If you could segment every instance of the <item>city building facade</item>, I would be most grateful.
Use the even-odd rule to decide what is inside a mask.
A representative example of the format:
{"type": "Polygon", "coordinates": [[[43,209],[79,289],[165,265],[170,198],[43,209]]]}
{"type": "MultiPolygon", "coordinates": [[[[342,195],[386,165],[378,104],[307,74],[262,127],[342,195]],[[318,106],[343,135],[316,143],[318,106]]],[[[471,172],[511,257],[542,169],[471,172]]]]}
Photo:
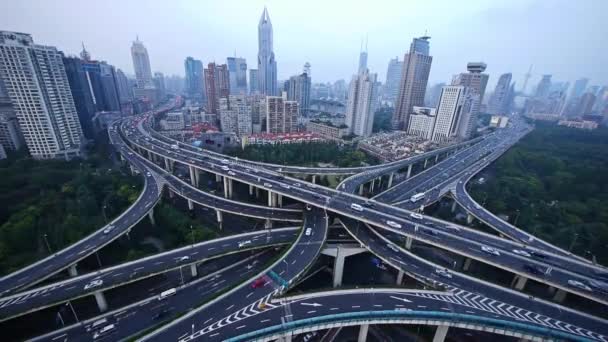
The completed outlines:
{"type": "Polygon", "coordinates": [[[345,123],[349,128],[349,133],[355,134],[364,137],[371,135],[373,126],[374,117],[377,101],[376,97],[377,93],[377,74],[371,74],[367,69],[362,73],[355,75],[351,81],[346,109],[346,118],[345,123]]]}
{"type": "Polygon", "coordinates": [[[495,89],[489,100],[488,105],[488,113],[493,114],[504,114],[508,113],[509,109],[510,101],[510,94],[512,75],[511,73],[506,73],[501,75],[495,87],[495,89]]]}
{"type": "Polygon", "coordinates": [[[230,95],[247,95],[248,90],[247,83],[247,64],[245,58],[228,57],[226,63],[228,68],[230,81],[230,95]]]}
{"type": "Polygon", "coordinates": [[[230,90],[229,73],[226,64],[218,65],[214,63],[209,63],[207,68],[204,70],[207,105],[207,112],[215,114],[218,114],[220,98],[230,96],[230,90]]]}
{"type": "Polygon", "coordinates": [[[272,26],[267,9],[265,7],[258,25],[258,66],[257,70],[258,86],[258,91],[262,94],[269,96],[274,96],[278,94],[277,89],[277,65],[273,49],[273,31],[272,26]]]}
{"type": "Polygon", "coordinates": [[[243,95],[229,95],[231,96],[221,98],[219,104],[220,125],[222,132],[234,133],[240,137],[240,136],[252,134],[252,108],[250,99],[243,95]]]}
{"type": "Polygon", "coordinates": [[[297,132],[299,109],[298,101],[288,101],[285,93],[281,96],[267,96],[265,100],[266,126],[266,133],[274,134],[279,133],[292,133],[297,132]]]}

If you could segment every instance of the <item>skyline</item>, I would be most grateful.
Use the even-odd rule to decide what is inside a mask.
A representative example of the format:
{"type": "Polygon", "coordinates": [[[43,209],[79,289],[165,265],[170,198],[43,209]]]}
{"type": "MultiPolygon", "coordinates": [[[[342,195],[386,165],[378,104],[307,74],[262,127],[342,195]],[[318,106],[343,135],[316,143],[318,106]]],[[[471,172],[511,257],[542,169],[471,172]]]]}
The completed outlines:
{"type": "Polygon", "coordinates": [[[82,41],[95,59],[104,60],[130,74],[134,74],[129,49],[137,34],[149,51],[152,71],[184,76],[183,63],[187,55],[202,60],[204,64],[212,62],[225,63],[226,57],[235,55],[246,58],[250,67],[256,66],[257,46],[257,25],[265,4],[273,21],[278,80],[285,80],[298,73],[306,62],[311,63],[313,83],[339,80],[349,80],[356,73],[361,40],[368,38],[368,62],[371,72],[377,73],[380,81],[385,82],[388,61],[396,56],[402,60],[412,38],[423,35],[426,30],[431,37],[431,54],[435,59],[428,84],[449,82],[452,75],[465,71],[467,62],[482,61],[488,64],[489,88],[493,88],[500,74],[510,72],[520,88],[529,65],[534,65],[528,90],[539,81],[542,74],[554,74],[553,80],[570,81],[584,77],[591,78],[590,84],[608,84],[608,70],[601,68],[601,56],[608,54],[603,39],[608,33],[600,15],[608,10],[608,2],[595,1],[573,4],[563,0],[551,3],[537,0],[520,0],[496,4],[492,1],[478,0],[469,2],[466,7],[434,0],[424,4],[402,4],[397,1],[383,1],[379,6],[369,7],[363,2],[350,3],[347,13],[341,3],[325,4],[315,0],[304,5],[283,4],[279,1],[246,1],[225,3],[185,1],[168,4],[159,1],[144,8],[138,3],[94,3],[63,0],[50,3],[31,1],[10,2],[9,9],[0,14],[5,29],[32,34],[37,43],[56,46],[69,55],[78,55],[82,41]],[[91,22],[88,15],[74,16],[73,13],[107,13],[105,20],[91,22]],[[514,56],[512,50],[523,46],[514,56]],[[315,18],[301,14],[314,13],[315,18]],[[115,21],[122,25],[110,25],[115,21]],[[455,56],[454,51],[463,51],[455,56]]]}

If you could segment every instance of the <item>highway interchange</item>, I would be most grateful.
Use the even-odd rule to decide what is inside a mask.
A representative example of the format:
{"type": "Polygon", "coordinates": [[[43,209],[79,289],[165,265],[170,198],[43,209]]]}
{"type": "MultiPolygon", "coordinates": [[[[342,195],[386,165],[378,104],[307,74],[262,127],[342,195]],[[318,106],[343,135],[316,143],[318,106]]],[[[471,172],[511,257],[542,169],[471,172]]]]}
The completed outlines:
{"type": "MultiPolygon", "coordinates": [[[[481,280],[420,258],[401,245],[408,239],[413,239],[514,273],[603,304],[608,304],[608,294],[570,285],[569,280],[576,280],[586,284],[598,281],[607,270],[539,240],[498,219],[475,203],[466,192],[465,183],[529,131],[523,124],[473,141],[432,153],[377,166],[345,169],[329,169],[290,167],[243,161],[180,144],[180,149],[173,148],[174,141],[152,130],[153,116],[169,109],[170,105],[133,120],[127,119],[110,127],[108,131],[112,142],[122,157],[144,177],[145,182],[141,197],[108,227],[103,227],[85,239],[25,269],[0,279],[0,321],[151,276],[199,263],[206,260],[246,250],[292,243],[290,248],[268,266],[268,256],[253,257],[257,262],[233,265],[239,272],[219,271],[183,285],[168,301],[172,313],[190,312],[140,338],[144,341],[239,340],[273,337],[316,329],[329,323],[349,325],[390,320],[394,322],[456,326],[455,318],[469,322],[471,329],[497,329],[498,333],[518,331],[527,336],[607,341],[608,327],[606,320],[481,280]],[[269,229],[211,240],[18,293],[13,294],[73,265],[128,231],[151,211],[160,198],[163,187],[192,203],[216,209],[219,221],[223,212],[290,224],[301,222],[302,228],[269,229]],[[329,215],[338,216],[344,227],[361,245],[393,267],[437,290],[365,289],[357,291],[334,291],[291,297],[284,295],[316,260],[327,240],[329,215]],[[414,193],[425,192],[424,205],[429,205],[450,191],[466,209],[513,241],[422,215],[418,217],[412,210],[420,210],[420,204],[406,201],[414,193]],[[220,176],[219,182],[237,182],[266,191],[270,206],[256,205],[235,200],[226,191],[222,197],[197,188],[199,172],[220,176]],[[308,175],[334,174],[348,176],[335,190],[287,176],[287,174],[308,175]],[[378,179],[377,191],[390,175],[389,189],[370,199],[353,194],[364,183],[378,179]],[[411,177],[399,177],[400,171],[424,160],[426,170],[411,177]],[[191,185],[172,173],[175,163],[190,169],[191,185]],[[226,280],[220,297],[206,296],[220,277],[226,280]],[[298,208],[280,208],[280,196],[302,203],[298,208]],[[434,160],[436,165],[426,169],[426,160],[434,160]],[[442,154],[449,154],[440,162],[437,158],[442,154]],[[529,265],[542,272],[531,271],[529,265]]],[[[113,340],[127,338],[162,322],[155,296],[107,314],[117,325],[105,338],[113,340]],[[131,324],[117,323],[128,316],[131,324]]],[[[37,340],[89,340],[95,331],[90,325],[101,317],[41,336],[37,340]]]]}

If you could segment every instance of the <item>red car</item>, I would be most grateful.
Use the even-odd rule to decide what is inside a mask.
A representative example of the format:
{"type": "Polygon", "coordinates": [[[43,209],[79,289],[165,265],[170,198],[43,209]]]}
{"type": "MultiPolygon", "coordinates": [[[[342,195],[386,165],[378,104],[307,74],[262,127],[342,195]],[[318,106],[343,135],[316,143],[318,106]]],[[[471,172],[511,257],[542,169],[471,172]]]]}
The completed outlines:
{"type": "Polygon", "coordinates": [[[255,280],[251,285],[252,288],[256,288],[264,286],[265,282],[266,281],[262,278],[259,278],[255,280]]]}

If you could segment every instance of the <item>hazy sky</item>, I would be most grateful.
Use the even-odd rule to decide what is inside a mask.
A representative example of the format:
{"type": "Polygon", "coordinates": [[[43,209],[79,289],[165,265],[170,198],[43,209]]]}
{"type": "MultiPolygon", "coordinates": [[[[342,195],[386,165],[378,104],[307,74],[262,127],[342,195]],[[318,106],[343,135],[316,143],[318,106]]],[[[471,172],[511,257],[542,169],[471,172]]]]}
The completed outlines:
{"type": "Polygon", "coordinates": [[[520,86],[530,64],[534,65],[529,88],[537,82],[541,74],[552,73],[555,80],[571,81],[580,77],[589,77],[593,84],[608,84],[608,21],[608,0],[393,0],[269,0],[265,1],[243,0],[161,0],[99,0],[2,0],[3,4],[0,13],[0,30],[11,30],[31,33],[36,43],[56,46],[70,55],[79,53],[82,40],[95,59],[105,60],[129,73],[133,72],[130,50],[131,42],[137,34],[148,49],[153,71],[183,75],[183,59],[189,55],[207,62],[214,61],[224,63],[227,56],[238,55],[246,58],[250,68],[256,68],[257,48],[257,25],[264,6],[268,7],[274,30],[274,49],[277,60],[279,80],[302,71],[304,62],[311,62],[313,82],[349,79],[356,70],[361,38],[368,36],[369,67],[384,82],[388,60],[398,55],[401,60],[413,37],[427,33],[432,37],[430,51],[434,58],[429,83],[449,82],[452,75],[465,70],[467,61],[483,61],[487,63],[491,87],[502,73],[511,71],[520,86]]]}

